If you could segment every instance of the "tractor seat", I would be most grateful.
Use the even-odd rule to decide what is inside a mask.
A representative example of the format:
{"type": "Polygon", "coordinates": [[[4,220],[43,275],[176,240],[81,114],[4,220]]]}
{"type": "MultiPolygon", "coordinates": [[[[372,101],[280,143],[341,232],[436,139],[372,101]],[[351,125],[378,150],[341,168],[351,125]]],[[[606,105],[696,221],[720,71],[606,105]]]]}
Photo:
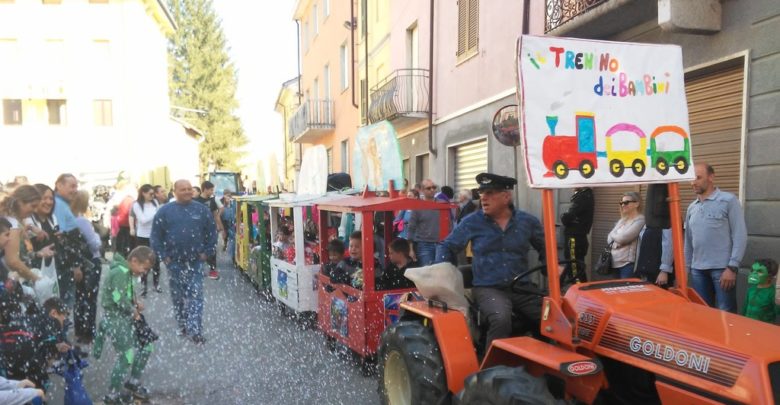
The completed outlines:
{"type": "Polygon", "coordinates": [[[469,263],[465,265],[461,265],[456,268],[461,272],[463,279],[463,283],[464,289],[471,289],[473,286],[473,274],[472,267],[469,263]]]}

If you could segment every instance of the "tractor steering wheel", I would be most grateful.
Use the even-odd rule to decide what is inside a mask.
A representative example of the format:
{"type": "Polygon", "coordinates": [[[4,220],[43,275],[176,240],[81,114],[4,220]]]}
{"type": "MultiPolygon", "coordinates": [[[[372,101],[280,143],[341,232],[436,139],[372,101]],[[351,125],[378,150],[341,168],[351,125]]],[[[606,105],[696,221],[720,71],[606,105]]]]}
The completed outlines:
{"type": "MultiPolygon", "coordinates": [[[[521,292],[536,295],[544,296],[547,295],[539,289],[535,287],[531,289],[520,286],[516,284],[531,274],[541,270],[546,275],[547,263],[542,263],[526,271],[521,273],[513,278],[509,285],[511,291],[521,292]]],[[[559,265],[576,263],[581,265],[585,265],[582,261],[572,260],[562,260],[557,262],[559,265]]],[[[561,287],[563,286],[563,282],[566,275],[563,271],[560,275],[561,287]]]]}

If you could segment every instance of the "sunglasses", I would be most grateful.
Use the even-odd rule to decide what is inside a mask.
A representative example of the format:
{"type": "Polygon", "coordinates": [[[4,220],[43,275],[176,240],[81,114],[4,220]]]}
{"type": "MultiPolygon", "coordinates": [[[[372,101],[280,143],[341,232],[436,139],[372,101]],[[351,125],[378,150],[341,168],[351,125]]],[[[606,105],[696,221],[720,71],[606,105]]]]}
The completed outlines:
{"type": "Polygon", "coordinates": [[[627,201],[623,201],[619,202],[619,205],[624,206],[626,206],[631,203],[635,203],[637,201],[629,200],[625,200],[627,201]]]}
{"type": "Polygon", "coordinates": [[[439,187],[437,186],[434,185],[434,186],[425,187],[426,190],[435,190],[439,187]]]}

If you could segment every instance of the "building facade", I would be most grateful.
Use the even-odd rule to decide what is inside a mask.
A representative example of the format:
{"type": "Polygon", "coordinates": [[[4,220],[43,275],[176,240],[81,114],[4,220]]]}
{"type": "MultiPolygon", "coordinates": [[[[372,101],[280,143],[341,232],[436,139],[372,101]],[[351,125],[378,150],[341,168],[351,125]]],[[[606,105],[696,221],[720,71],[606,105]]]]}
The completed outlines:
{"type": "Polygon", "coordinates": [[[356,62],[354,58],[356,22],[356,8],[349,2],[322,0],[297,0],[293,17],[299,27],[299,52],[301,60],[300,85],[302,104],[293,114],[289,122],[290,129],[288,133],[290,141],[303,145],[304,153],[307,145],[324,145],[328,152],[328,172],[349,172],[349,158],[354,136],[359,125],[359,91],[355,69],[356,62]]]}
{"type": "MultiPolygon", "coordinates": [[[[486,171],[518,178],[519,184],[516,195],[516,206],[536,214],[540,214],[540,199],[536,193],[530,193],[526,185],[524,166],[519,149],[500,144],[491,134],[493,116],[503,106],[516,103],[515,47],[517,39],[523,32],[524,2],[507,0],[495,1],[462,0],[458,2],[436,2],[434,21],[433,114],[434,134],[432,147],[430,177],[442,185],[446,184],[457,190],[475,188],[475,174],[486,171]]],[[[543,31],[544,1],[529,1],[529,20],[528,33],[539,34],[543,31]]]]}
{"type": "Polygon", "coordinates": [[[159,0],[16,0],[0,2],[0,93],[3,120],[0,127],[5,149],[19,151],[5,156],[1,164],[2,176],[26,175],[33,181],[52,182],[58,173],[65,171],[88,177],[92,174],[125,171],[137,179],[144,174],[167,165],[170,151],[175,149],[185,163],[167,168],[171,176],[193,178],[198,172],[197,150],[199,135],[171,119],[168,95],[167,35],[176,28],[164,5],[159,0]],[[191,164],[186,163],[188,154],[192,154],[191,164]]]}
{"type": "MultiPolygon", "coordinates": [[[[548,35],[649,43],[677,44],[682,47],[690,125],[693,158],[695,162],[707,162],[714,166],[717,186],[738,196],[744,208],[749,237],[748,246],[742,265],[748,266],[758,257],[775,257],[780,240],[780,192],[771,179],[780,176],[780,46],[780,3],[775,0],[756,0],[749,2],[738,2],[711,0],[694,2],[679,0],[649,1],[629,1],[607,0],[597,1],[587,10],[575,6],[583,1],[548,0],[545,30],[548,35]]],[[[592,235],[592,252],[598,252],[606,243],[607,234],[619,216],[616,202],[623,191],[630,190],[644,192],[644,186],[595,189],[596,213],[592,235]]],[[[686,208],[695,196],[689,184],[680,184],[682,207],[686,208]]],[[[568,201],[568,192],[561,191],[559,201],[568,201]]]]}
{"type": "Polygon", "coordinates": [[[283,124],[284,150],[284,163],[283,161],[284,172],[282,178],[284,189],[291,192],[295,191],[301,165],[302,151],[302,145],[291,141],[289,123],[292,116],[301,104],[301,96],[298,90],[298,84],[299,78],[296,77],[283,83],[276,100],[275,111],[281,115],[283,124]]]}

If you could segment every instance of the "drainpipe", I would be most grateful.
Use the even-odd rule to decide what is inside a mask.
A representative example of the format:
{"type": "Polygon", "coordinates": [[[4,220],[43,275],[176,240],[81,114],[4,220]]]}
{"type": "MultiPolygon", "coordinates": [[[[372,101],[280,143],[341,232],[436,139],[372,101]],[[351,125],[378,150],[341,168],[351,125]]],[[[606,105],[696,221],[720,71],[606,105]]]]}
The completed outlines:
{"type": "MultiPolygon", "coordinates": [[[[295,20],[297,28],[296,32],[297,34],[297,76],[298,90],[297,88],[298,105],[301,106],[302,104],[301,76],[301,63],[300,40],[300,20],[295,20]]],[[[302,145],[299,143],[294,143],[296,144],[292,147],[298,150],[295,157],[295,162],[296,172],[299,170],[301,163],[302,145]]],[[[297,183],[297,178],[293,180],[297,183]]],[[[286,150],[285,152],[285,158],[286,156],[286,150]]]]}
{"type": "Polygon", "coordinates": [[[295,22],[297,27],[296,31],[297,37],[297,79],[298,89],[297,93],[299,106],[302,102],[301,81],[301,67],[300,36],[300,20],[295,19],[295,22]]]}
{"type": "Polygon", "coordinates": [[[351,26],[350,57],[351,87],[352,103],[353,107],[358,108],[359,106],[356,99],[355,82],[355,66],[354,62],[355,56],[355,32],[357,28],[355,21],[356,21],[355,17],[354,2],[356,0],[350,0],[350,28],[351,26]]]}
{"type": "Polygon", "coordinates": [[[434,0],[430,0],[430,23],[429,46],[429,75],[428,98],[429,109],[428,116],[428,150],[431,155],[436,156],[437,152],[433,142],[433,120],[432,116],[433,102],[433,95],[434,73],[433,65],[434,55],[434,0]]]}
{"type": "Polygon", "coordinates": [[[365,92],[366,100],[366,111],[364,112],[366,117],[366,124],[369,124],[368,116],[369,96],[368,92],[369,86],[369,79],[368,81],[369,73],[369,62],[368,58],[369,52],[369,43],[368,39],[369,35],[369,17],[367,7],[368,3],[366,0],[365,5],[366,8],[363,12],[365,19],[366,32],[365,33],[364,44],[365,82],[366,94],[365,92]]]}
{"type": "Polygon", "coordinates": [[[523,27],[522,34],[526,36],[529,32],[530,4],[530,0],[524,0],[523,11],[523,27]]]}

